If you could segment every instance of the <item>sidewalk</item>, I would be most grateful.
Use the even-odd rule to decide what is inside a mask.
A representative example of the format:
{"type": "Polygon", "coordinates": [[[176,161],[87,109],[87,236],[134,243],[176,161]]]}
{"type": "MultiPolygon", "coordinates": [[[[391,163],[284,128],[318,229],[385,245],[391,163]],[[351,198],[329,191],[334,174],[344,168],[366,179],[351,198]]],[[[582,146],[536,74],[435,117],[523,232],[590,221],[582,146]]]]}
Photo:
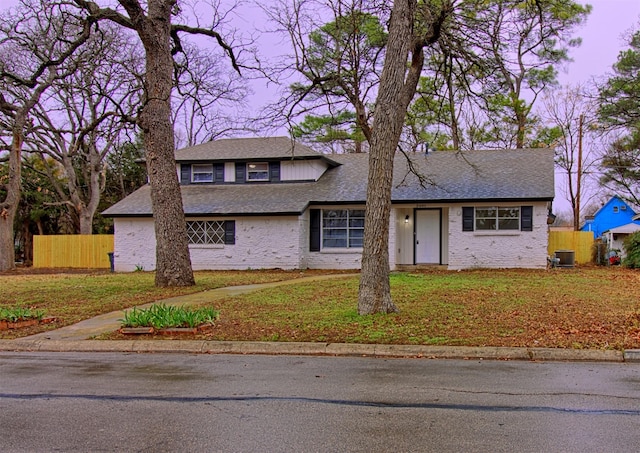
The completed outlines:
{"type": "MultiPolygon", "coordinates": [[[[91,352],[186,353],[233,354],[273,354],[306,355],[431,358],[554,361],[635,362],[640,362],[640,350],[619,351],[607,350],[587,350],[544,348],[469,347],[335,343],[263,342],[189,340],[125,340],[111,341],[90,339],[103,334],[118,330],[125,311],[115,311],[55,330],[13,340],[0,340],[0,351],[91,352]]],[[[298,283],[311,280],[346,277],[347,273],[309,277],[269,283],[228,287],[157,301],[167,305],[182,306],[197,306],[223,298],[247,293],[267,288],[298,283]]],[[[139,307],[148,308],[151,303],[139,307]]]]}

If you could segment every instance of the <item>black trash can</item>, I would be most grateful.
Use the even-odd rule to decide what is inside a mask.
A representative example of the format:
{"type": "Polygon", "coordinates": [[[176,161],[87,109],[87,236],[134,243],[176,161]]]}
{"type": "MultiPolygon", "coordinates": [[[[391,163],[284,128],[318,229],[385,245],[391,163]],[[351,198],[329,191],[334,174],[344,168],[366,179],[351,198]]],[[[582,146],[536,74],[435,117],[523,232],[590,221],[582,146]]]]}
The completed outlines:
{"type": "Polygon", "coordinates": [[[114,253],[112,252],[108,252],[108,255],[110,263],[110,271],[113,272],[114,272],[114,253]]]}

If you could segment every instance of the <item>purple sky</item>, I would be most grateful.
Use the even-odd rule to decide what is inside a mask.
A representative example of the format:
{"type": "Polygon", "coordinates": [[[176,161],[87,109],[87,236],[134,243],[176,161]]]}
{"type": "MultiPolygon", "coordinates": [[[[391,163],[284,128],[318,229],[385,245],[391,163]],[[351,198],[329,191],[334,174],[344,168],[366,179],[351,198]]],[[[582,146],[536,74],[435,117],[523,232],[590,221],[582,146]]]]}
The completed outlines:
{"type": "MultiPolygon", "coordinates": [[[[582,45],[578,48],[572,50],[570,56],[574,61],[568,65],[565,69],[560,71],[559,80],[562,85],[584,83],[588,82],[595,78],[601,79],[611,72],[611,67],[616,61],[619,52],[628,46],[623,36],[630,31],[640,29],[640,0],[576,0],[582,3],[592,4],[593,9],[584,26],[575,33],[582,38],[582,45]]],[[[568,204],[564,199],[564,194],[559,186],[556,191],[554,206],[557,211],[563,211],[568,209],[568,204]]],[[[264,101],[265,93],[265,88],[260,85],[255,96],[255,104],[260,104],[264,101]]],[[[17,0],[0,0],[0,10],[16,5],[17,0]]],[[[276,87],[270,87],[266,89],[272,96],[276,94],[276,87]]],[[[112,0],[100,0],[100,4],[108,3],[112,0]]]]}
{"type": "MultiPolygon", "coordinates": [[[[618,55],[621,50],[628,48],[628,42],[625,35],[632,31],[640,29],[640,0],[597,0],[585,1],[581,0],[580,3],[587,3],[592,5],[593,9],[585,24],[575,35],[582,37],[582,46],[571,50],[570,56],[574,61],[568,65],[565,71],[560,72],[559,77],[561,85],[587,83],[593,79],[600,80],[606,80],[608,74],[612,74],[612,66],[617,60],[618,55]]],[[[555,212],[570,212],[571,209],[564,192],[562,172],[556,171],[556,196],[553,204],[555,212]]],[[[590,189],[590,194],[585,194],[587,199],[583,196],[583,207],[591,200],[598,203],[600,190],[592,182],[586,184],[590,189]],[[587,195],[594,195],[597,197],[593,199],[587,195]]]]}
{"type": "Polygon", "coordinates": [[[601,77],[611,71],[611,67],[616,61],[619,52],[627,46],[624,34],[632,29],[640,29],[640,0],[591,0],[579,2],[591,4],[593,9],[585,25],[576,33],[583,39],[581,47],[571,50],[571,56],[574,62],[569,65],[566,73],[561,72],[560,78],[561,84],[587,82],[593,77],[601,77]]]}

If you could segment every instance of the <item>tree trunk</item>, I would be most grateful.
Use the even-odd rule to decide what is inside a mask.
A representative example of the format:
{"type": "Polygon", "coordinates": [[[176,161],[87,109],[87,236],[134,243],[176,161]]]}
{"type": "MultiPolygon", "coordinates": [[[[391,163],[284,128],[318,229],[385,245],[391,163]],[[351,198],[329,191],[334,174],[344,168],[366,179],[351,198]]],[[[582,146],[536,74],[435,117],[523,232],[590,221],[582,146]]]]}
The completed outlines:
{"type": "Polygon", "coordinates": [[[6,185],[6,194],[5,198],[0,205],[0,272],[10,270],[15,268],[14,222],[20,200],[21,182],[21,154],[23,139],[23,130],[25,119],[25,112],[17,112],[13,128],[12,141],[9,156],[9,168],[8,181],[6,185]]]}
{"type": "Polygon", "coordinates": [[[171,111],[170,100],[172,87],[173,63],[170,46],[171,10],[176,1],[157,0],[148,2],[148,16],[138,31],[146,52],[145,102],[139,120],[143,133],[146,159],[150,185],[156,238],[156,285],[161,287],[174,286],[189,286],[195,284],[187,241],[186,226],[180,189],[175,165],[174,146],[174,133],[170,118],[171,111]]]}
{"type": "Polygon", "coordinates": [[[78,210],[79,224],[79,234],[84,235],[91,235],[93,232],[92,226],[93,222],[93,213],[89,212],[89,210],[85,207],[78,210]]]}
{"type": "Polygon", "coordinates": [[[30,230],[30,221],[27,219],[23,222],[22,233],[23,264],[26,266],[32,266],[33,262],[33,235],[30,230]]]}
{"type": "Polygon", "coordinates": [[[89,170],[88,203],[81,203],[82,208],[78,212],[80,223],[80,234],[93,234],[93,222],[100,200],[104,185],[103,184],[102,159],[95,145],[91,145],[91,150],[89,154],[90,163],[89,170]]]}
{"type": "Polygon", "coordinates": [[[389,313],[398,311],[391,298],[389,276],[389,223],[390,219],[393,160],[406,114],[406,110],[411,98],[411,83],[414,94],[418,77],[405,84],[405,77],[410,46],[413,40],[412,29],[416,5],[415,1],[394,1],[389,30],[389,34],[386,56],[375,109],[370,148],[364,240],[358,301],[358,314],[389,313]]]}

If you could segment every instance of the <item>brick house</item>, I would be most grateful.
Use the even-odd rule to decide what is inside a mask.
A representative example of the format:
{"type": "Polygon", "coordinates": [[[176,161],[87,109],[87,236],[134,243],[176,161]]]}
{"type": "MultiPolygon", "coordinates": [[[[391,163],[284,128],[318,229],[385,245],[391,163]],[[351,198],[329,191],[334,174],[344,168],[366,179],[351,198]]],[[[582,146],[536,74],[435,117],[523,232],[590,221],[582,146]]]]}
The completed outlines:
{"type": "MultiPolygon", "coordinates": [[[[190,245],[193,269],[323,268],[328,269],[359,269],[361,257],[369,154],[324,155],[284,137],[223,139],[176,151],[177,172],[180,180],[190,245]]],[[[550,149],[460,151],[440,151],[404,155],[400,153],[395,157],[389,244],[391,270],[406,265],[441,265],[453,270],[478,267],[501,268],[545,268],[547,261],[548,226],[547,220],[554,194],[554,155],[550,149]]],[[[116,271],[155,270],[155,240],[149,186],[147,185],[106,210],[103,214],[114,218],[115,236],[114,258],[116,271]]]]}

